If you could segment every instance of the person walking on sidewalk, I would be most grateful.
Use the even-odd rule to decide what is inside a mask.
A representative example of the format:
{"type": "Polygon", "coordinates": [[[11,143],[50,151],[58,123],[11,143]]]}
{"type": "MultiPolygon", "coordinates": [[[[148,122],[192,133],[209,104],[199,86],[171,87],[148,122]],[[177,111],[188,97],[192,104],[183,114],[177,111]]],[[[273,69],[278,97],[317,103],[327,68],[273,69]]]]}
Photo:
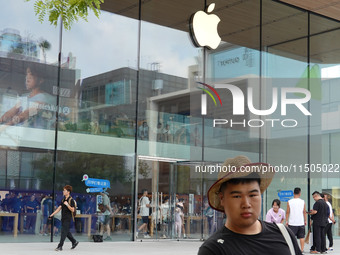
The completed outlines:
{"type": "Polygon", "coordinates": [[[76,209],[76,204],[74,200],[70,195],[72,191],[72,186],[68,185],[66,185],[63,189],[63,195],[64,197],[57,209],[50,215],[50,219],[51,218],[61,210],[62,214],[61,221],[62,228],[61,226],[61,236],[60,241],[56,249],[54,250],[58,251],[62,251],[62,248],[66,237],[72,242],[72,246],[71,249],[75,249],[79,242],[75,240],[70,231],[70,226],[71,220],[76,209]]]}
{"type": "Polygon", "coordinates": [[[149,192],[145,189],[142,190],[143,196],[140,198],[139,203],[140,215],[142,219],[142,224],[138,229],[136,233],[136,238],[137,238],[140,231],[144,231],[144,238],[150,238],[150,236],[148,234],[149,214],[149,208],[151,207],[149,198],[147,197],[148,193],[149,192]]]}

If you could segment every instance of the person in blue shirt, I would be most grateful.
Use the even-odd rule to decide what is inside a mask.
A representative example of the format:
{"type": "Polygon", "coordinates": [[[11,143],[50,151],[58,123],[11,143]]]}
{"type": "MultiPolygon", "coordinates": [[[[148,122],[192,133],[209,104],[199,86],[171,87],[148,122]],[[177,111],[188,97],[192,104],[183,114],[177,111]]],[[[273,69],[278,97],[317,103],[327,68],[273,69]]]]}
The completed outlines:
{"type": "Polygon", "coordinates": [[[27,201],[26,206],[26,212],[30,214],[26,216],[26,231],[34,234],[35,232],[36,214],[38,208],[39,210],[39,204],[36,199],[34,194],[33,196],[32,194],[29,201],[27,201]]]}
{"type": "Polygon", "coordinates": [[[43,202],[42,206],[43,220],[43,228],[42,233],[43,235],[47,235],[48,226],[51,222],[49,220],[49,216],[53,211],[52,204],[52,200],[50,195],[47,195],[44,201],[43,202]]]}

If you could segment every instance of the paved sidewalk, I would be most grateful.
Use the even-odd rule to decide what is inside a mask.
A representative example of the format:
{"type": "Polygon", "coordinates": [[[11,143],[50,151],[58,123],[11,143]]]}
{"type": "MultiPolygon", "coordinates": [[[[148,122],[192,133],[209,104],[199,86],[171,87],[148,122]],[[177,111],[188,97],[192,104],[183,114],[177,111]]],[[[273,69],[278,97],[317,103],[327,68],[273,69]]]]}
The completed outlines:
{"type": "MultiPolygon", "coordinates": [[[[105,242],[101,243],[85,242],[81,242],[75,250],[70,250],[71,245],[70,242],[66,242],[62,253],[54,251],[57,244],[56,242],[52,243],[0,243],[0,250],[2,255],[40,255],[61,254],[68,255],[66,254],[79,255],[100,255],[104,254],[125,255],[136,255],[134,254],[144,255],[196,255],[199,247],[203,243],[199,241],[173,241],[171,240],[147,241],[139,242],[105,242]]],[[[340,239],[336,239],[334,245],[334,251],[327,254],[340,255],[340,239]]],[[[309,245],[307,245],[305,249],[305,254],[309,254],[309,245]]]]}

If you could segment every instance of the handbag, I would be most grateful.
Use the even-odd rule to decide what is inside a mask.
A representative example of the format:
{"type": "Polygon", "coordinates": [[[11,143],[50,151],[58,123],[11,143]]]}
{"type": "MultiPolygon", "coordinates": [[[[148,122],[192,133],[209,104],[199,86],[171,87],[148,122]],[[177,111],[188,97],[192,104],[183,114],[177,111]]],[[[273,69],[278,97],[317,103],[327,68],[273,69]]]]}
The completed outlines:
{"type": "Polygon", "coordinates": [[[105,208],[104,204],[99,204],[98,207],[98,208],[103,214],[106,210],[106,206],[105,208]]]}
{"type": "Polygon", "coordinates": [[[103,242],[103,235],[93,235],[92,238],[94,242],[103,242]]]}

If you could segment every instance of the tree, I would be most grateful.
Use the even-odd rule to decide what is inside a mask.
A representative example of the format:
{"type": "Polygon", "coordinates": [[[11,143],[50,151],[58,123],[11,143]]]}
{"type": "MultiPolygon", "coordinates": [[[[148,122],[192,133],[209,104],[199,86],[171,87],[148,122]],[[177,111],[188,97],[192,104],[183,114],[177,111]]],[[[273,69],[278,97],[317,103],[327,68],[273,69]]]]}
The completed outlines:
{"type": "Polygon", "coordinates": [[[144,161],[139,161],[138,167],[139,173],[139,174],[143,176],[144,180],[145,179],[148,177],[151,170],[150,166],[144,161]]]}
{"type": "MultiPolygon", "coordinates": [[[[63,27],[69,31],[74,22],[77,22],[80,18],[86,21],[89,13],[89,11],[93,11],[96,17],[99,18],[100,10],[100,6],[105,0],[34,0],[34,10],[36,15],[41,23],[44,21],[46,14],[48,17],[48,19],[52,25],[57,26],[58,20],[61,16],[63,27]]],[[[24,0],[28,2],[33,0],[24,0]]]]}
{"type": "MultiPolygon", "coordinates": [[[[80,193],[85,192],[86,188],[85,184],[81,181],[84,174],[86,174],[91,178],[102,179],[106,179],[110,181],[112,188],[117,182],[124,186],[129,187],[122,191],[122,193],[129,193],[130,188],[133,177],[133,172],[125,167],[125,158],[120,156],[72,152],[58,151],[58,157],[56,169],[56,189],[61,191],[66,182],[73,186],[74,191],[80,193]]],[[[53,154],[46,154],[45,156],[33,161],[32,162],[33,168],[37,171],[36,177],[40,179],[42,184],[41,190],[47,190],[51,189],[53,181],[52,179],[53,173],[53,154]]]]}
{"type": "Polygon", "coordinates": [[[46,40],[42,38],[39,41],[39,46],[41,49],[43,54],[44,60],[45,64],[46,62],[46,51],[49,50],[50,50],[51,46],[51,44],[46,40]]]}

